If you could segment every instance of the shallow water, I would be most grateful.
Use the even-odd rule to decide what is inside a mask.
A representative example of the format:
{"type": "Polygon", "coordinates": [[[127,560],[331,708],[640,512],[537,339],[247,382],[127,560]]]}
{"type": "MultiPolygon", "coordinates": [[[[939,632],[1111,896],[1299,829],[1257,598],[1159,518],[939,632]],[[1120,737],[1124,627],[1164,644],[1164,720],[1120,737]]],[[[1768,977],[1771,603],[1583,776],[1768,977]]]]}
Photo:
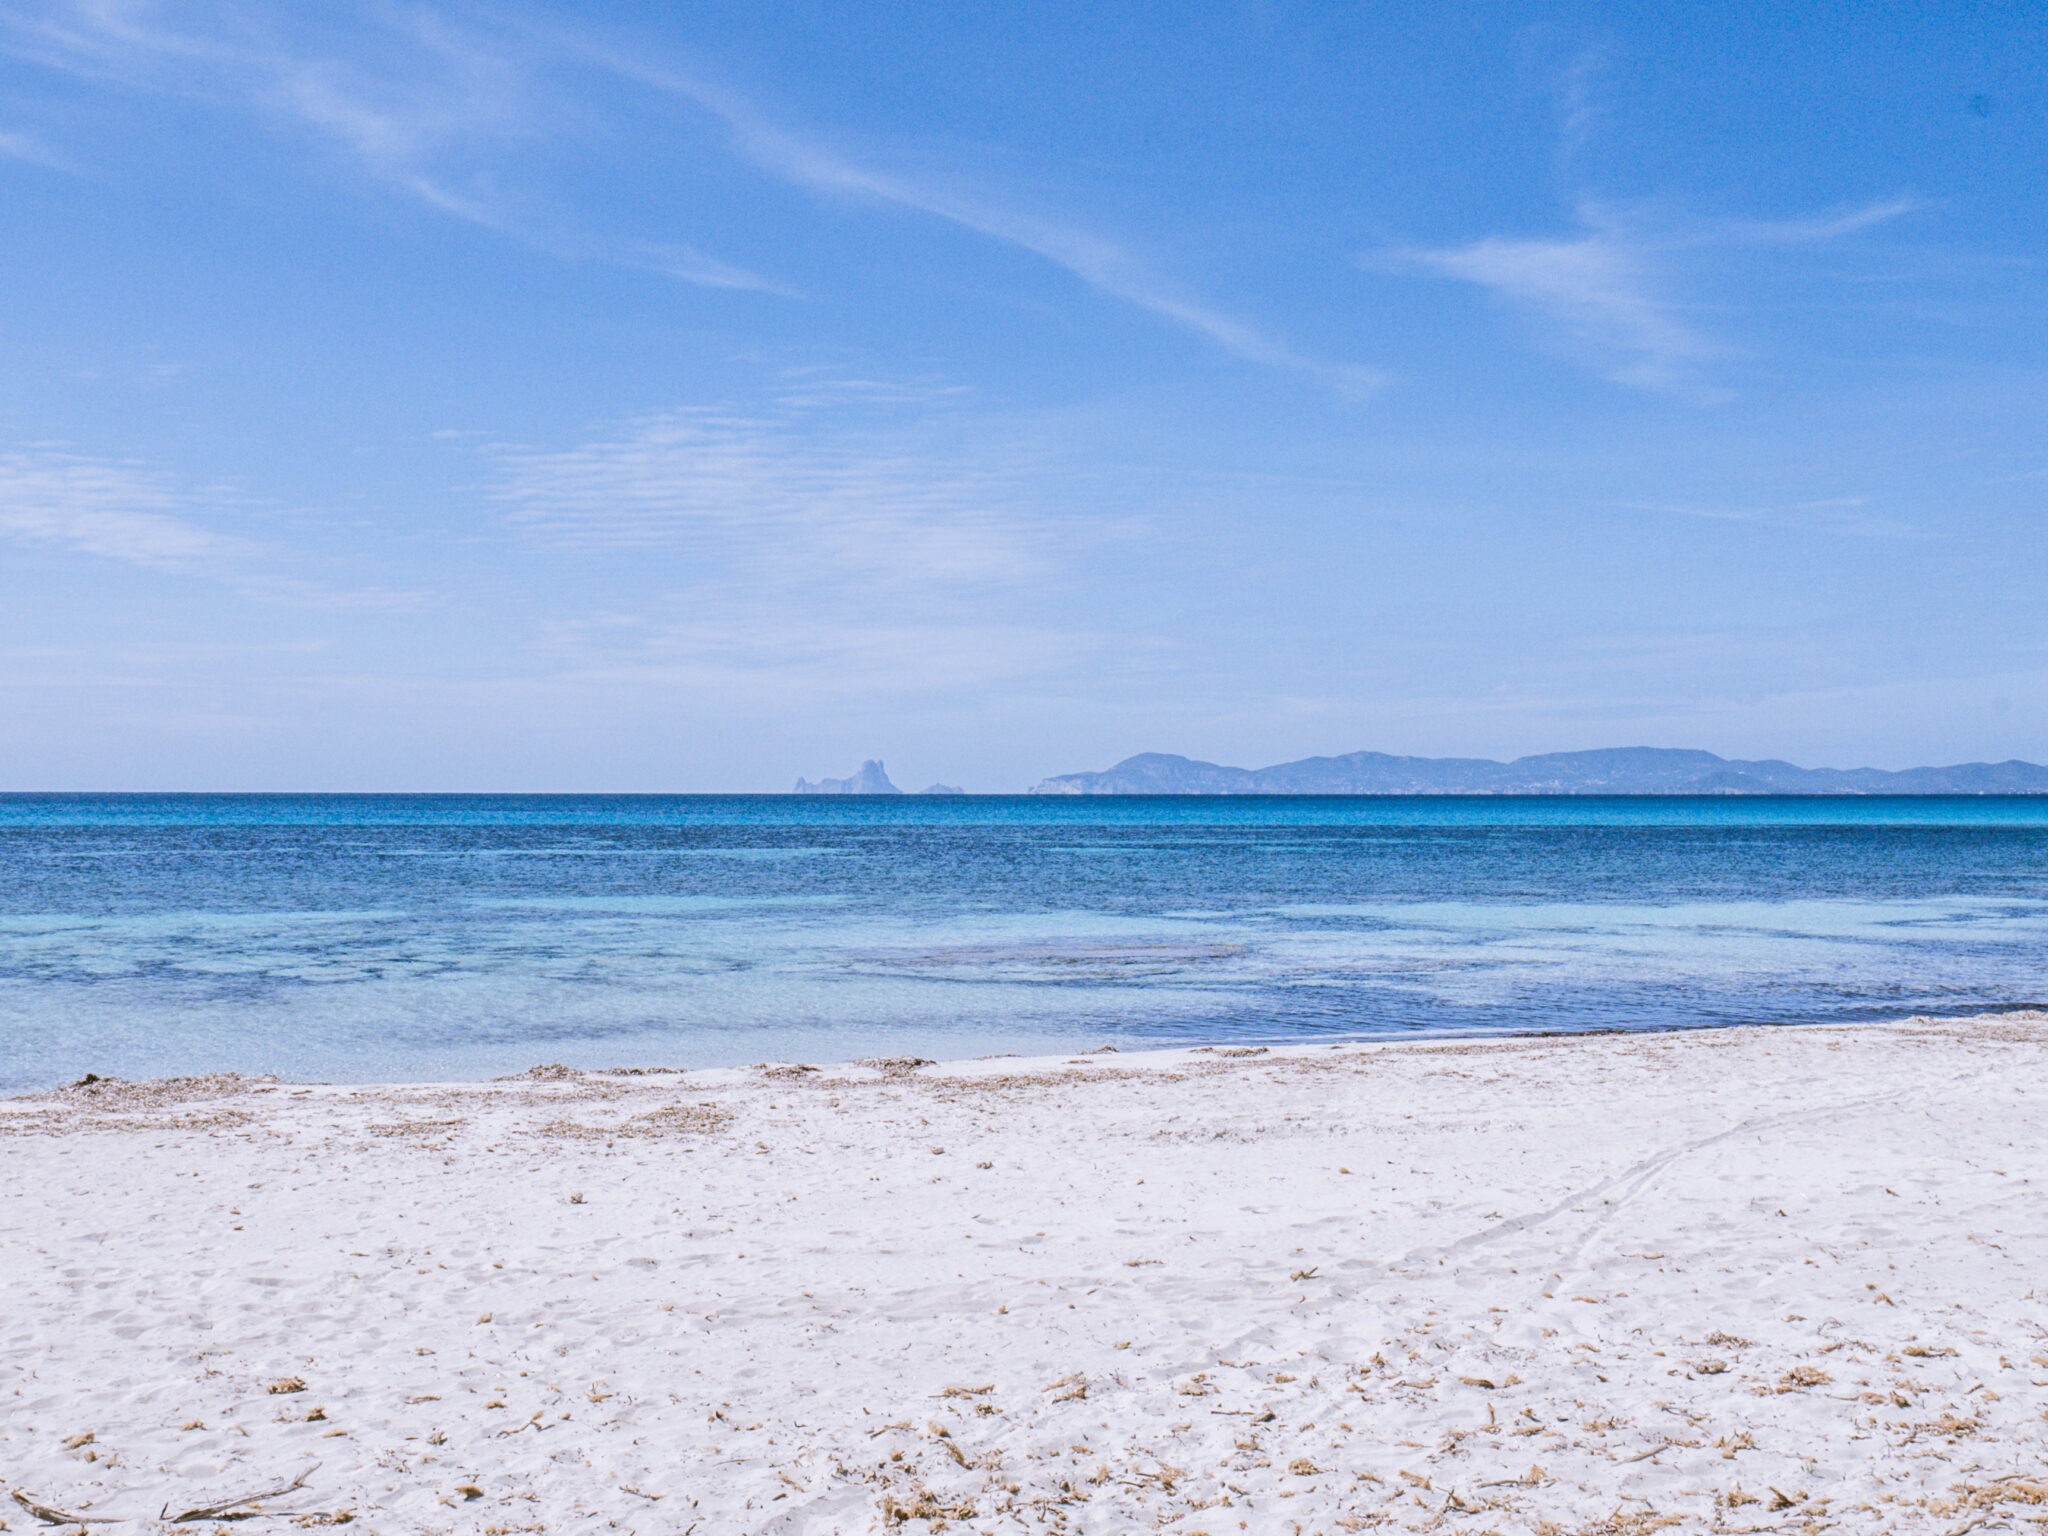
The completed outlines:
{"type": "Polygon", "coordinates": [[[2048,998],[2048,799],[1727,799],[1192,799],[396,796],[0,796],[0,1087],[34,1087],[92,1071],[129,1077],[225,1068],[344,1080],[476,1077],[554,1059],[580,1065],[703,1065],[912,1052],[935,1056],[1220,1040],[1859,1019],[2037,1003],[2048,998]]]}

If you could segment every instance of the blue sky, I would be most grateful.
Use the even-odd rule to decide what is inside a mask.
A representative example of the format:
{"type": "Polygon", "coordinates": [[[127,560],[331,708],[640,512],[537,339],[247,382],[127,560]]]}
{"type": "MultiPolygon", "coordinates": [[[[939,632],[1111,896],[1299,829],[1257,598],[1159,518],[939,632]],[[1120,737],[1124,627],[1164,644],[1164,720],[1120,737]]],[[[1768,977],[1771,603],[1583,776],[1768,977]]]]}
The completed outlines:
{"type": "Polygon", "coordinates": [[[1837,765],[2048,757],[2047,21],[2038,6],[1108,4],[270,5],[0,0],[0,783],[8,788],[774,790],[882,755],[899,783],[1005,790],[1149,749],[1250,764],[1356,749],[1487,756],[1644,742],[1837,765]]]}

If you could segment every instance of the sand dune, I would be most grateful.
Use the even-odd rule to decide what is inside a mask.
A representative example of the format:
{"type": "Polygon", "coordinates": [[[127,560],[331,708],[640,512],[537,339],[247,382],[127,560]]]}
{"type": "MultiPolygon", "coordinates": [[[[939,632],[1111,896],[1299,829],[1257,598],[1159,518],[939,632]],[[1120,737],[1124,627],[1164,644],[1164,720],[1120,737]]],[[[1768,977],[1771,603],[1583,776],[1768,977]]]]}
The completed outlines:
{"type": "MultiPolygon", "coordinates": [[[[1120,1056],[662,1075],[542,1074],[480,1086],[306,1087],[231,1079],[91,1086],[1,1105],[0,1479],[46,1510],[120,1520],[129,1528],[294,1482],[243,1529],[339,1522],[381,1532],[1027,1532],[1928,1531],[2020,1528],[2048,1517],[2048,1206],[2043,1203],[2047,1013],[1959,1023],[1120,1056]]],[[[39,1521],[16,1502],[0,1506],[16,1531],[39,1521]]]]}

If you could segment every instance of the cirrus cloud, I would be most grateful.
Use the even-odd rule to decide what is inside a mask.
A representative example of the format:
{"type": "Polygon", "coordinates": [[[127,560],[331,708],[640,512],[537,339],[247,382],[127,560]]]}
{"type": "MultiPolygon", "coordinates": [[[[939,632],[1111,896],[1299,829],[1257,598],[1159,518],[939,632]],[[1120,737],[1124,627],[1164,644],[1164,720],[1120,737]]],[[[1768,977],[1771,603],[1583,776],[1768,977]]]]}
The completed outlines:
{"type": "Polygon", "coordinates": [[[1579,208],[1580,232],[1567,237],[1529,238],[1490,236],[1468,244],[1438,249],[1404,249],[1391,254],[1400,263],[1477,286],[1535,321],[1544,338],[1612,381],[1642,389],[1715,401],[1727,394],[1707,377],[1706,366],[1736,351],[1698,324],[1680,293],[1677,253],[1719,248],[1811,245],[1840,238],[1894,219],[1918,206],[1910,199],[1895,199],[1825,217],[1782,220],[1722,220],[1667,226],[1588,202],[1579,208]]]}

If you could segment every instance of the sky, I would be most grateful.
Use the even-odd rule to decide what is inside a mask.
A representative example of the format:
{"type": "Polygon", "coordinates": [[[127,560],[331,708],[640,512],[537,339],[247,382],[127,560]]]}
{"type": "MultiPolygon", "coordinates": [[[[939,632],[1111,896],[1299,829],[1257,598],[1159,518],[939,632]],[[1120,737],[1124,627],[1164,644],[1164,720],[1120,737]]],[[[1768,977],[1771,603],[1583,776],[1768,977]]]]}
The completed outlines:
{"type": "Polygon", "coordinates": [[[769,791],[883,758],[897,783],[1003,791],[1154,750],[1249,766],[1352,750],[1492,757],[1642,743],[1842,767],[2048,757],[2048,13],[2037,4],[1066,3],[368,4],[0,0],[0,789],[769,791]]]}

